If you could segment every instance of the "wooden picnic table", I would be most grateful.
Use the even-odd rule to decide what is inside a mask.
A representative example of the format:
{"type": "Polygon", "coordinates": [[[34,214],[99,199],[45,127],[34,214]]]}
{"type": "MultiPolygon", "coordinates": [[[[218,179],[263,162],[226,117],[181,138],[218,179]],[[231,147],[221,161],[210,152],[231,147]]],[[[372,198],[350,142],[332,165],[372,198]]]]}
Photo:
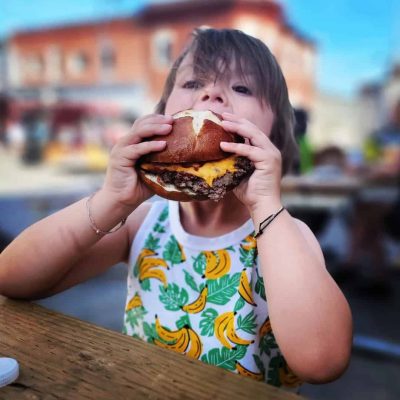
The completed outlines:
{"type": "Polygon", "coordinates": [[[14,400],[25,399],[39,400],[46,399],[194,399],[228,399],[272,399],[279,400],[302,399],[297,395],[201,362],[153,345],[50,310],[30,302],[10,300],[0,296],[0,356],[15,358],[20,364],[20,375],[16,382],[0,389],[0,399],[14,400]]]}

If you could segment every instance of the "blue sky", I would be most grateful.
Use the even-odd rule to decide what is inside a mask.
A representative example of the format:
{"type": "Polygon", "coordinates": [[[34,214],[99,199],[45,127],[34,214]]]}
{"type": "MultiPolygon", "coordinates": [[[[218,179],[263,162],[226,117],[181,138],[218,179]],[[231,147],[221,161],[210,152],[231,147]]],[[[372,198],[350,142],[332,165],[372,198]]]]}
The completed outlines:
{"type": "Polygon", "coordinates": [[[391,63],[395,61],[400,62],[400,2],[396,0],[337,0],[331,1],[309,0],[285,0],[287,14],[292,24],[302,32],[316,41],[319,55],[318,68],[318,81],[321,88],[327,91],[340,94],[351,95],[363,82],[381,80],[387,72],[391,63]]]}
{"type": "MultiPolygon", "coordinates": [[[[318,0],[283,0],[290,23],[306,36],[315,40],[318,51],[317,81],[322,90],[351,97],[363,82],[382,79],[393,59],[400,61],[400,22],[400,2],[396,0],[337,0],[330,2],[318,0]]],[[[58,2],[54,0],[0,0],[0,36],[5,36],[14,30],[93,18],[101,18],[133,12],[150,0],[71,0],[58,2]]]]}

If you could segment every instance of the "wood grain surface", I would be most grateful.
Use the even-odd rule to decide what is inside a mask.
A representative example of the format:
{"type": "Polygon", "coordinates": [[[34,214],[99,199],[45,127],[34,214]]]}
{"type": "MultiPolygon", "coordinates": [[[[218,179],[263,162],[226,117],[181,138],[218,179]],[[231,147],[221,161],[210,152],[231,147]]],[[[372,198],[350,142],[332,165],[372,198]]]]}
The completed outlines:
{"type": "Polygon", "coordinates": [[[73,400],[86,399],[194,399],[230,400],[239,399],[274,399],[278,400],[301,399],[299,396],[230,372],[175,353],[118,333],[63,315],[28,302],[9,300],[0,296],[0,356],[16,358],[20,365],[20,376],[15,383],[0,389],[0,399],[15,400],[23,399],[38,400],[69,399],[73,400]]]}

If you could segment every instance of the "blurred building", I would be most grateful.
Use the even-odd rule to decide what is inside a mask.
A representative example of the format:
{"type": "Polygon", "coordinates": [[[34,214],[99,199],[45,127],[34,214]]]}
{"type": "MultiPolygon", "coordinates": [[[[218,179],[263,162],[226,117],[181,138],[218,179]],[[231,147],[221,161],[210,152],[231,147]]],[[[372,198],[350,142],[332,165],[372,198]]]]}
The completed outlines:
{"type": "Polygon", "coordinates": [[[114,19],[19,32],[8,39],[8,76],[9,94],[15,99],[51,104],[63,100],[89,103],[112,104],[137,114],[151,111],[160,96],[165,79],[172,62],[180,52],[187,41],[193,28],[203,26],[220,28],[229,27],[240,29],[261,39],[269,46],[281,65],[288,83],[291,100],[295,107],[310,109],[313,102],[315,89],[315,60],[316,52],[314,44],[300,35],[288,22],[281,4],[271,0],[184,0],[147,6],[135,15],[114,19]]]}
{"type": "MultiPolygon", "coordinates": [[[[308,132],[310,141],[315,149],[321,149],[330,146],[337,146],[344,149],[355,149],[360,147],[362,143],[362,133],[360,126],[363,120],[358,102],[351,98],[347,98],[337,95],[319,92],[316,95],[310,118],[308,132]]],[[[366,114],[365,118],[369,118],[366,114]]]]}
{"type": "Polygon", "coordinates": [[[7,88],[7,70],[6,66],[7,60],[7,42],[4,40],[0,40],[0,93],[5,92],[7,88]]]}
{"type": "Polygon", "coordinates": [[[400,63],[393,63],[390,67],[388,72],[380,82],[367,83],[360,89],[358,99],[361,118],[360,119],[360,129],[361,135],[364,139],[370,134],[386,125],[390,121],[394,109],[396,105],[400,100],[400,63]]]}
{"type": "Polygon", "coordinates": [[[393,63],[380,81],[374,82],[366,82],[359,90],[358,94],[352,99],[326,93],[316,93],[314,103],[312,108],[309,129],[310,140],[316,149],[332,145],[338,146],[348,150],[354,150],[362,148],[371,133],[377,131],[389,123],[396,105],[400,100],[400,63],[393,63]]]}

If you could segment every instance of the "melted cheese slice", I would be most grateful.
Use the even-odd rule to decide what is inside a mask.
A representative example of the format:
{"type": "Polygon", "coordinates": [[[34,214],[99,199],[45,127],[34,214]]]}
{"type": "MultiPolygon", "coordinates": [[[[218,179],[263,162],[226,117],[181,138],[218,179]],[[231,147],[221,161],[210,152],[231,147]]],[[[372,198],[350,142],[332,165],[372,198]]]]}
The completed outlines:
{"type": "Polygon", "coordinates": [[[203,164],[198,167],[191,166],[185,167],[179,164],[161,164],[143,163],[140,167],[144,170],[156,171],[161,169],[165,171],[169,171],[180,172],[188,173],[201,178],[204,179],[209,186],[212,186],[213,181],[217,178],[221,177],[227,172],[235,172],[236,168],[235,169],[236,156],[230,156],[222,160],[207,162],[203,164]]]}

